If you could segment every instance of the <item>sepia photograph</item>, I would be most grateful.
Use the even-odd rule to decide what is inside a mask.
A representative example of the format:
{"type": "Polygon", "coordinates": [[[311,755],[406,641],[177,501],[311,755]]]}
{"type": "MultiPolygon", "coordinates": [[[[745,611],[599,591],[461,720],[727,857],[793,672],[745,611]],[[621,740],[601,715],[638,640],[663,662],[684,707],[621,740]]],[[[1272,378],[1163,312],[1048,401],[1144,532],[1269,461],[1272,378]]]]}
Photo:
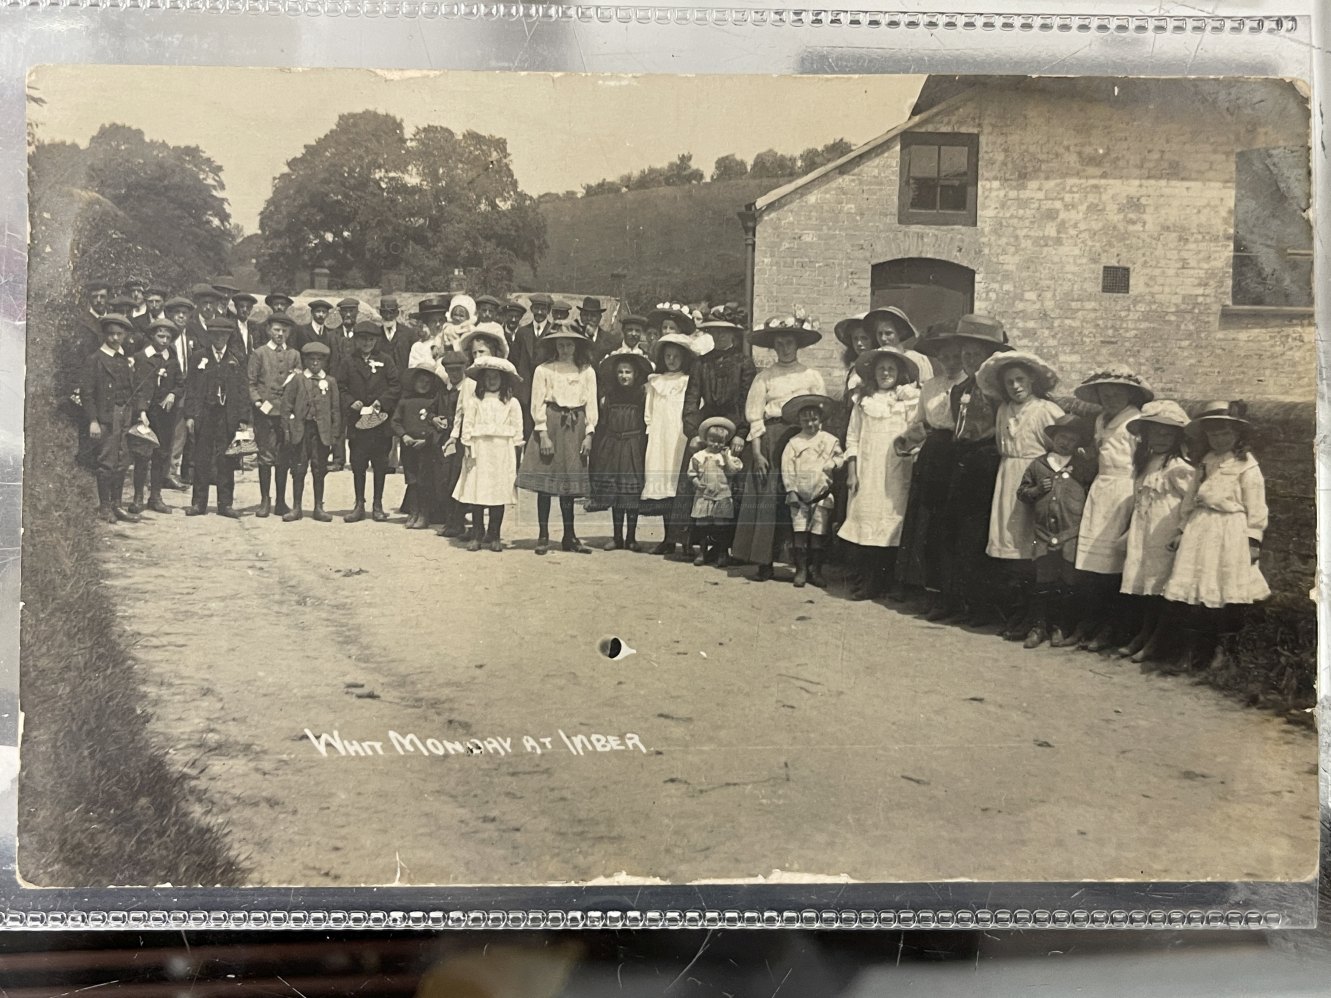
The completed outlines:
{"type": "Polygon", "coordinates": [[[28,75],[29,284],[24,432],[18,870],[25,885],[286,887],[1309,881],[1318,862],[1316,403],[1309,88],[1298,79],[978,76],[692,76],[47,65],[28,75]]]}

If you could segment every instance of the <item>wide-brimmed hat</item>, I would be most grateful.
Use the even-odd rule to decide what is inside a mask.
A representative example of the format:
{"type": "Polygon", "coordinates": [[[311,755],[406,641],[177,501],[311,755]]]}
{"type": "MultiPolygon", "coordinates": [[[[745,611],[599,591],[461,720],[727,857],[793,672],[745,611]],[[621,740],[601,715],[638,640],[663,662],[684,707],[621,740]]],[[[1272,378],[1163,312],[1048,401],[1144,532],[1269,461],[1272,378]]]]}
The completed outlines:
{"type": "Polygon", "coordinates": [[[538,353],[546,359],[550,359],[556,356],[555,344],[560,340],[570,340],[583,345],[584,357],[586,352],[591,346],[591,340],[581,332],[565,324],[558,324],[536,340],[538,353]]]}
{"type": "Polygon", "coordinates": [[[794,397],[784,404],[781,411],[781,417],[784,422],[793,425],[797,424],[799,415],[804,409],[812,407],[817,408],[825,417],[834,400],[827,396],[818,394],[803,394],[794,397]]]}
{"type": "Polygon", "coordinates": [[[697,325],[688,308],[683,304],[672,302],[661,302],[647,313],[647,324],[659,328],[665,319],[671,319],[675,321],[682,333],[691,334],[696,330],[697,325]]]}
{"type": "Polygon", "coordinates": [[[860,313],[838,321],[834,327],[834,334],[838,340],[846,346],[850,346],[852,334],[856,328],[865,328],[865,318],[868,313],[860,313]]]}
{"type": "Polygon", "coordinates": [[[1044,397],[1058,384],[1059,375],[1050,364],[1037,355],[1028,351],[1013,350],[992,355],[983,362],[975,374],[977,385],[987,395],[998,400],[1006,400],[1006,394],[1001,383],[1002,373],[1008,366],[1017,365],[1025,367],[1033,373],[1036,383],[1033,387],[1033,394],[1044,397]]]}
{"type": "Polygon", "coordinates": [[[898,328],[898,341],[900,346],[911,347],[920,339],[920,334],[918,329],[903,310],[895,306],[884,306],[867,311],[862,317],[865,327],[871,326],[875,318],[880,317],[887,318],[892,324],[898,328]]]}
{"type": "Polygon", "coordinates": [[[119,313],[109,312],[99,317],[98,321],[101,332],[105,334],[108,329],[112,327],[119,327],[131,332],[134,329],[132,321],[127,317],[119,313]]]}
{"type": "Polygon", "coordinates": [[[919,381],[919,368],[917,363],[902,350],[897,348],[874,348],[863,353],[856,359],[853,369],[859,376],[862,384],[875,386],[874,381],[874,372],[880,359],[890,357],[897,363],[899,375],[898,384],[915,382],[919,381]]]}
{"type": "Polygon", "coordinates": [[[1195,438],[1203,433],[1207,425],[1228,424],[1237,429],[1246,429],[1252,425],[1246,418],[1247,404],[1241,401],[1218,400],[1207,402],[1185,428],[1188,435],[1195,438]]]}
{"type": "Polygon", "coordinates": [[[682,370],[687,372],[696,358],[692,342],[687,334],[668,333],[659,337],[653,347],[652,361],[658,371],[664,372],[666,369],[663,356],[665,347],[674,345],[681,350],[683,357],[682,370]]]}
{"type": "Polygon", "coordinates": [[[1074,395],[1083,401],[1098,404],[1099,400],[1096,389],[1100,386],[1116,384],[1130,389],[1138,395],[1136,404],[1140,406],[1155,399],[1154,391],[1146,381],[1132,370],[1124,368],[1110,368],[1093,373],[1074,389],[1074,395]]]}
{"type": "Polygon", "coordinates": [[[1141,415],[1129,421],[1125,426],[1130,433],[1140,436],[1144,434],[1148,423],[1174,427],[1181,430],[1186,428],[1190,420],[1183,407],[1173,400],[1154,400],[1144,404],[1141,408],[1141,415]]]}
{"type": "Polygon", "coordinates": [[[473,342],[479,337],[492,341],[497,355],[502,358],[507,358],[509,351],[509,346],[503,328],[500,324],[492,322],[487,322],[479,324],[469,332],[462,336],[457,347],[464,353],[468,353],[473,342]]]}
{"type": "Polygon", "coordinates": [[[451,300],[451,296],[432,296],[420,300],[415,311],[411,313],[411,318],[423,318],[430,314],[448,314],[451,300]]]}
{"type": "Polygon", "coordinates": [[[604,357],[598,366],[598,373],[605,382],[610,382],[614,377],[616,365],[621,362],[628,362],[637,370],[637,383],[641,385],[654,370],[654,366],[652,362],[646,355],[629,350],[620,350],[609,354],[604,357]]]}
{"type": "Polygon", "coordinates": [[[166,301],[163,307],[164,311],[170,311],[184,308],[192,312],[196,310],[193,302],[182,296],[175,296],[166,301]]]}
{"type": "Polygon", "coordinates": [[[275,308],[277,302],[282,301],[286,302],[288,307],[294,303],[294,298],[290,295],[284,292],[271,292],[265,296],[263,300],[265,305],[270,308],[275,308]]]}
{"type": "Polygon", "coordinates": [[[506,378],[510,386],[520,383],[522,380],[513,364],[504,358],[492,356],[483,356],[478,358],[467,368],[466,375],[469,379],[479,382],[483,374],[488,371],[496,371],[506,378]]]}
{"type": "Polygon", "coordinates": [[[1092,436],[1092,428],[1090,423],[1082,417],[1069,413],[1065,413],[1041,429],[1041,436],[1046,446],[1051,449],[1054,445],[1053,440],[1055,433],[1062,431],[1071,431],[1077,436],[1079,444],[1083,445],[1089,442],[1092,436]]]}
{"type": "Polygon", "coordinates": [[[817,321],[804,316],[798,310],[795,314],[768,318],[761,327],[755,329],[749,337],[752,345],[771,349],[776,336],[784,334],[790,334],[795,336],[799,348],[805,348],[819,341],[821,337],[817,321]]]}
{"type": "Polygon", "coordinates": [[[1012,346],[1008,343],[1003,324],[995,319],[975,314],[968,314],[957,320],[954,328],[948,331],[933,333],[916,341],[912,349],[930,357],[935,356],[940,348],[947,343],[954,342],[978,344],[989,349],[991,353],[1012,350],[1012,346]]]}
{"type": "Polygon", "coordinates": [[[330,311],[333,309],[333,305],[326,300],[319,298],[308,303],[307,308],[311,310],[318,308],[330,311]]]}
{"type": "Polygon", "coordinates": [[[389,419],[388,414],[382,411],[376,411],[368,406],[361,410],[359,417],[354,425],[356,430],[371,430],[380,426],[389,419]]]}
{"type": "Polygon", "coordinates": [[[435,378],[447,382],[447,376],[443,371],[441,366],[432,360],[420,359],[410,365],[406,373],[408,377],[414,372],[423,372],[429,374],[435,378]]]}
{"type": "Polygon", "coordinates": [[[716,427],[724,428],[728,434],[726,442],[733,438],[737,431],[735,423],[727,417],[717,415],[703,420],[698,429],[697,436],[705,442],[709,430],[716,427]]]}
{"type": "Polygon", "coordinates": [[[129,448],[137,454],[148,454],[159,448],[160,442],[154,431],[149,427],[141,423],[135,423],[126,432],[126,438],[129,448]]]}

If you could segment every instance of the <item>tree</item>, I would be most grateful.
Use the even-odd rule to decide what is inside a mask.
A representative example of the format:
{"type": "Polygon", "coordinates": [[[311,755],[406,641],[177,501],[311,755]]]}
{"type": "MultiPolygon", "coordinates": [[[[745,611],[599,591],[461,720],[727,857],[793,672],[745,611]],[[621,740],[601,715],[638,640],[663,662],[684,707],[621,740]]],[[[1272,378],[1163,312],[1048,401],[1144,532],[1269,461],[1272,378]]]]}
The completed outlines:
{"type": "Polygon", "coordinates": [[[626,186],[619,181],[604,179],[592,184],[583,184],[583,197],[593,197],[605,194],[622,193],[626,186]]]}
{"type": "Polygon", "coordinates": [[[805,174],[810,173],[831,163],[852,151],[853,147],[850,142],[844,139],[835,140],[820,148],[811,147],[803,151],[800,155],[798,163],[799,174],[805,174]]]}
{"type": "Polygon", "coordinates": [[[798,175],[799,171],[798,164],[795,157],[778,153],[773,148],[759,153],[755,157],[749,171],[749,177],[769,179],[792,177],[798,175]]]}
{"type": "Polygon", "coordinates": [[[700,183],[706,179],[703,171],[693,166],[691,153],[685,153],[679,155],[674,161],[662,169],[662,186],[685,186],[700,183]]]}
{"type": "Polygon", "coordinates": [[[715,161],[711,178],[713,182],[742,179],[749,174],[748,164],[742,159],[732,154],[727,154],[720,157],[715,161]]]}
{"type": "Polygon", "coordinates": [[[297,273],[313,266],[326,266],[343,284],[374,285],[387,269],[401,272],[409,286],[441,288],[455,269],[473,270],[482,289],[498,293],[508,292],[514,265],[522,261],[535,269],[545,249],[545,225],[535,199],[521,191],[513,174],[505,139],[468,130],[460,135],[440,125],[422,126],[408,136],[399,118],[375,110],[341,115],[332,129],[286,165],[259,217],[263,244],[256,263],[265,282],[288,284],[297,273]]]}
{"type": "Polygon", "coordinates": [[[33,241],[69,239],[70,232],[41,232],[44,218],[68,218],[70,206],[75,207],[73,262],[77,280],[99,276],[115,280],[133,275],[178,289],[223,270],[233,238],[220,167],[196,146],[178,147],[146,138],[142,130],[108,123],[91,138],[86,149],[71,143],[34,143],[29,156],[34,225],[33,241]]]}

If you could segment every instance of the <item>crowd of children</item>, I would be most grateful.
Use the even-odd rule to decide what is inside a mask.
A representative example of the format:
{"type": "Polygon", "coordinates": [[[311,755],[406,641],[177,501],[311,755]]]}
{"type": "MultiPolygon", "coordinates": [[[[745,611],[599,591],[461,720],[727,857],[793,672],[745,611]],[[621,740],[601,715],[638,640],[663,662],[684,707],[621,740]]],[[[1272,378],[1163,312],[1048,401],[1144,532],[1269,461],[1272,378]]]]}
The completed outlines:
{"type": "MultiPolygon", "coordinates": [[[[316,330],[289,344],[296,323],[276,308],[266,324],[267,344],[238,351],[234,321],[216,315],[201,326],[207,338],[182,364],[171,350],[177,327],[166,317],[147,322],[147,345],[130,358],[120,345],[136,323],[112,311],[98,317],[103,343],[88,359],[81,391],[88,437],[96,448],[100,510],[112,521],[169,511],[161,499],[169,413],[180,397],[194,445],[193,516],[205,512],[214,486],[219,514],[234,517],[234,449],[252,428],[263,495],[257,517],[303,518],[306,473],[312,478],[312,519],[326,523],[324,481],[344,439],[349,448],[355,502],[345,521],[388,520],[383,496],[392,453],[404,473],[406,526],[465,538],[468,551],[501,551],[504,514],[519,489],[536,493],[538,556],[550,550],[550,513],[558,498],[564,552],[591,553],[576,531],[577,509],[612,511],[613,536],[604,549],[637,551],[640,516],[661,517],[665,535],[652,554],[681,554],[695,565],[750,563],[764,582],[789,547],[794,586],[826,586],[823,569],[833,538],[839,538],[853,577],[852,598],[909,602],[929,622],[1001,623],[1001,636],[1024,644],[1112,651],[1165,670],[1194,669],[1224,655],[1245,607],[1269,595],[1258,562],[1267,517],[1263,482],[1242,403],[1214,402],[1192,418],[1127,368],[1098,370],[1075,387],[1073,413],[1051,399],[1061,375],[1046,359],[1010,344],[1000,322],[973,314],[920,335],[901,309],[878,309],[836,324],[847,366],[844,396],[836,402],[798,352],[822,338],[817,323],[797,312],[752,327],[734,305],[700,316],[667,301],[644,317],[622,316],[623,338],[610,343],[597,326],[546,320],[549,310],[532,301],[533,323],[520,327],[521,305],[462,296],[421,302],[423,325],[410,342],[389,343],[384,325],[347,315],[337,354],[316,330]],[[127,513],[118,505],[132,451],[136,500],[127,513]],[[745,339],[775,356],[758,371],[745,348],[745,339]]],[[[588,298],[583,308],[599,325],[599,302],[588,298]]]]}

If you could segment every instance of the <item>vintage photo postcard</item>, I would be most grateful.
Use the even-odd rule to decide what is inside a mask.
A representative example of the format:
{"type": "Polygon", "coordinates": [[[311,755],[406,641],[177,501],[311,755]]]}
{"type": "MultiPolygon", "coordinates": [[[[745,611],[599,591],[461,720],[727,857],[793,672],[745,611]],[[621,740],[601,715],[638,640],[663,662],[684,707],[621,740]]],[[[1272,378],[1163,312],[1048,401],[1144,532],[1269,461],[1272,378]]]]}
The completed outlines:
{"type": "Polygon", "coordinates": [[[1308,87],[1292,80],[981,76],[697,77],[51,65],[28,76],[30,251],[24,482],[18,871],[27,885],[73,888],[137,885],[295,887],[1309,881],[1317,867],[1315,387],[1308,87]]]}

